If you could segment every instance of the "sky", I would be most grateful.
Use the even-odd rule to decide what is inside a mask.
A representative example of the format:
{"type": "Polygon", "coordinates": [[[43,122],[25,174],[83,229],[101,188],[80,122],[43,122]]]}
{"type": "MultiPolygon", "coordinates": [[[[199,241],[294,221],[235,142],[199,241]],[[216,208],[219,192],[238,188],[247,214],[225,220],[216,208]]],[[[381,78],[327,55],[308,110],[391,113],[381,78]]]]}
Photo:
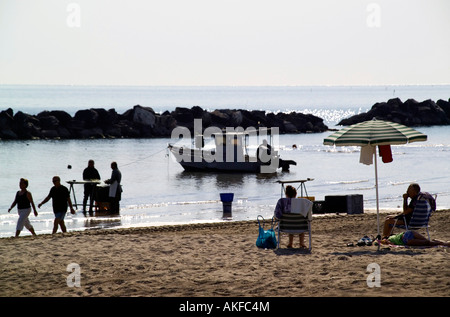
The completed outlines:
{"type": "Polygon", "coordinates": [[[192,86],[301,86],[324,85],[407,85],[450,84],[450,1],[446,0],[239,0],[74,0],[0,0],[0,84],[192,86]]]}

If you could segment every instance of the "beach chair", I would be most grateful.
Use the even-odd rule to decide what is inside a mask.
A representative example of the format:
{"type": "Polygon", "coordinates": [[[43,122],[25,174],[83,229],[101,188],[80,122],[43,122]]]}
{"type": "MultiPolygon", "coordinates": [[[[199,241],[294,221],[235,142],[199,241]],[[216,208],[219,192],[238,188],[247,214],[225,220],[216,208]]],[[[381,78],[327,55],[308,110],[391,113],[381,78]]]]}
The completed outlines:
{"type": "MultiPolygon", "coordinates": [[[[406,220],[404,215],[403,218],[404,224],[397,224],[398,218],[395,222],[391,231],[391,235],[395,227],[396,228],[400,228],[406,230],[416,230],[425,229],[428,236],[428,240],[431,240],[429,230],[429,220],[433,210],[428,200],[423,198],[419,198],[414,209],[410,222],[407,224],[406,220]]],[[[434,196],[436,200],[436,195],[434,195],[434,196]]]]}
{"type": "Polygon", "coordinates": [[[294,198],[291,202],[291,213],[284,213],[279,221],[278,225],[276,229],[278,234],[278,248],[280,248],[280,239],[281,233],[294,234],[298,234],[302,233],[307,232],[309,237],[309,251],[311,251],[312,247],[311,225],[312,217],[312,208],[313,204],[310,200],[303,198],[294,198]]]}

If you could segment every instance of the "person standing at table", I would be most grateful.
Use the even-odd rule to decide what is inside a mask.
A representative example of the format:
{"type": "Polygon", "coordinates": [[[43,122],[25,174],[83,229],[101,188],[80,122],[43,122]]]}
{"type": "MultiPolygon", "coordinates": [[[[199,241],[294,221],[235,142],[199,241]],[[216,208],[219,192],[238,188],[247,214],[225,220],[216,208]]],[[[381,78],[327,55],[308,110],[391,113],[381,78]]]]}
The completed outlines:
{"type": "Polygon", "coordinates": [[[109,193],[110,203],[110,213],[115,214],[119,213],[120,209],[119,202],[121,199],[121,195],[122,189],[120,184],[121,182],[122,175],[120,171],[116,162],[112,162],[111,167],[112,171],[111,178],[105,181],[105,183],[110,185],[109,193]]]}
{"type": "MultiPolygon", "coordinates": [[[[90,203],[89,210],[89,214],[92,215],[93,199],[94,187],[95,189],[96,184],[88,183],[89,184],[84,184],[84,189],[83,210],[83,214],[86,215],[86,207],[88,199],[89,199],[90,203]]],[[[94,168],[95,163],[92,159],[88,161],[88,166],[84,169],[83,174],[83,180],[88,181],[96,180],[100,180],[100,175],[98,171],[95,167],[94,168]]]]}

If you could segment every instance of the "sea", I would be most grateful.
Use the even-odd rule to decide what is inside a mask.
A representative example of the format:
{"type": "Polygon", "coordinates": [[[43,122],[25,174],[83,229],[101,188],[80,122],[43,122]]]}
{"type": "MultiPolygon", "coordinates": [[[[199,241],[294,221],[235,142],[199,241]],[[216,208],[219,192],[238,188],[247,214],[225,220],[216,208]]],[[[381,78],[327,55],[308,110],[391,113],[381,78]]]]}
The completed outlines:
{"type": "MultiPolygon", "coordinates": [[[[139,227],[226,221],[255,220],[260,215],[268,221],[272,217],[276,202],[282,195],[281,186],[277,181],[309,180],[297,189],[321,202],[329,195],[362,195],[365,213],[376,212],[375,165],[359,164],[360,148],[323,146],[323,139],[334,131],[320,133],[279,135],[274,138],[275,148],[283,159],[296,161],[297,165],[291,166],[290,171],[273,174],[234,174],[185,172],[166,148],[169,143],[191,142],[171,138],[137,139],[43,140],[0,141],[0,237],[14,236],[18,217],[16,208],[7,213],[19,187],[19,179],[23,177],[29,180],[29,189],[37,206],[47,195],[52,185],[52,176],[59,175],[64,186],[71,187],[67,181],[80,180],[89,159],[94,160],[103,181],[111,177],[110,162],[116,161],[122,174],[123,193],[118,216],[85,216],[81,211],[83,188],[79,183],[72,186],[71,197],[78,207],[75,215],[67,214],[65,221],[68,231],[139,227]],[[224,218],[220,193],[234,193],[231,218],[224,218]]],[[[20,111],[31,114],[37,114],[45,110],[64,110],[73,116],[79,110],[94,108],[114,109],[121,114],[136,105],[151,107],[159,114],[180,107],[199,106],[208,111],[219,109],[237,109],[260,110],[277,113],[294,111],[313,114],[322,118],[330,129],[342,129],[337,124],[341,119],[369,110],[373,104],[393,98],[423,100],[450,99],[450,85],[386,86],[216,87],[74,86],[19,85],[0,85],[0,111],[10,108],[16,113],[20,111]]],[[[437,195],[437,209],[450,209],[450,126],[416,127],[428,137],[428,141],[392,146],[393,162],[385,164],[378,158],[379,209],[383,212],[400,212],[402,203],[402,196],[411,182],[418,182],[423,190],[437,195]]],[[[54,219],[51,205],[50,201],[38,210],[39,216],[30,215],[30,220],[37,234],[51,233],[54,219]]],[[[250,143],[250,152],[257,149],[257,140],[250,143]]],[[[30,235],[25,228],[20,235],[30,235]]]]}

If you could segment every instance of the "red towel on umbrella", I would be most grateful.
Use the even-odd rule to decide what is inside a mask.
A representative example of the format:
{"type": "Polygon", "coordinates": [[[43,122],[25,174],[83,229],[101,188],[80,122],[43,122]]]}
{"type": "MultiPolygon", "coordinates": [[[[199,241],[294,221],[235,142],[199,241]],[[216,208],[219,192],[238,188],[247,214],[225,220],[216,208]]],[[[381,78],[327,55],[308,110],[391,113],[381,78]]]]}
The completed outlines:
{"type": "Polygon", "coordinates": [[[379,145],[379,154],[382,158],[382,160],[384,163],[388,163],[393,161],[391,149],[390,145],[379,145]]]}

